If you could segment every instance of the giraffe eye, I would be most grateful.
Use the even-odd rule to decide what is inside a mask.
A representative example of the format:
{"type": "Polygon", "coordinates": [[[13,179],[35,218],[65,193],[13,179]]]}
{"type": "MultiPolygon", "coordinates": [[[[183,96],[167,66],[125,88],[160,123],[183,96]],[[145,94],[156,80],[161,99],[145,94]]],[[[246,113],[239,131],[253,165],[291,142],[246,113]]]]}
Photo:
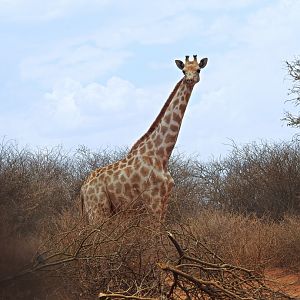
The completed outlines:
{"type": "Polygon", "coordinates": [[[186,71],[183,70],[182,72],[184,73],[182,74],[186,74],[186,71]]]}
{"type": "Polygon", "coordinates": [[[197,73],[200,73],[200,69],[197,69],[197,73]]]}

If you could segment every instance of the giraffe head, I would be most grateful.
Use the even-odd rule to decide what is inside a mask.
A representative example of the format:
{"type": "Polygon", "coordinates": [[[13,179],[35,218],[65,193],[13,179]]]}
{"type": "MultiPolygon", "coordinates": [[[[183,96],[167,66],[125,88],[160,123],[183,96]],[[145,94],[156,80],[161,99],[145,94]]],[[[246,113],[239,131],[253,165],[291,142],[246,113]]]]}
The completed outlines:
{"type": "Polygon", "coordinates": [[[197,59],[197,55],[193,55],[194,60],[190,61],[188,56],[186,56],[185,63],[184,63],[180,60],[175,60],[175,62],[178,68],[181,69],[184,75],[184,79],[187,84],[192,85],[193,85],[200,81],[200,71],[206,66],[208,59],[206,58],[202,58],[198,64],[197,59]]]}

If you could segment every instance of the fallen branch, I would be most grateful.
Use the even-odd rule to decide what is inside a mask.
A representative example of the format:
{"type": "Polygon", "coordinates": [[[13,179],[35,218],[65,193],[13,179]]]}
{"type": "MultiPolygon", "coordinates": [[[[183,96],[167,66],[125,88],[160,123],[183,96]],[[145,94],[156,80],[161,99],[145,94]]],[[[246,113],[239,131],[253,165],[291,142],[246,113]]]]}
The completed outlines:
{"type": "Polygon", "coordinates": [[[155,300],[155,298],[149,298],[141,297],[133,295],[126,295],[119,293],[104,293],[100,292],[98,296],[99,299],[108,299],[106,298],[114,299],[118,298],[119,299],[127,299],[144,300],[155,300]]]}
{"type": "MultiPolygon", "coordinates": [[[[210,254],[211,261],[200,257],[201,253],[199,253],[199,257],[194,254],[192,256],[186,253],[188,251],[183,249],[172,233],[168,232],[168,237],[178,252],[179,258],[176,266],[169,263],[159,263],[158,265],[162,271],[171,273],[173,277],[173,281],[168,294],[168,298],[174,298],[175,294],[184,293],[188,299],[202,299],[207,296],[211,299],[235,299],[239,300],[272,299],[294,299],[282,293],[272,290],[264,284],[262,275],[258,274],[253,271],[242,267],[224,263],[224,261],[208,249],[206,245],[202,247],[204,252],[210,254]],[[215,256],[220,263],[213,263],[215,256]]],[[[197,241],[197,245],[203,245],[197,241]]]]}

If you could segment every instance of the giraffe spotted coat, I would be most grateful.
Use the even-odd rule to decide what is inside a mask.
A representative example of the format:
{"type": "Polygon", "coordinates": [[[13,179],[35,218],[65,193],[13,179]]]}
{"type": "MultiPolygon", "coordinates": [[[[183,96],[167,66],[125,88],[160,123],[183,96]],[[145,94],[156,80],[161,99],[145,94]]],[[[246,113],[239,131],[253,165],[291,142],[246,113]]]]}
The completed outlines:
{"type": "Polygon", "coordinates": [[[178,82],[155,120],[148,130],[133,146],[127,156],[123,159],[107,166],[94,170],[86,180],[81,189],[81,199],[83,207],[87,213],[89,221],[93,223],[102,218],[106,218],[128,207],[134,207],[143,204],[158,220],[163,221],[165,217],[170,194],[174,185],[174,181],[167,168],[169,159],[177,140],[184,114],[194,86],[200,80],[199,71],[206,66],[207,58],[202,59],[198,64],[196,56],[194,56],[194,61],[190,61],[187,55],[185,63],[176,59],[176,64],[184,72],[184,77],[178,82]]]}

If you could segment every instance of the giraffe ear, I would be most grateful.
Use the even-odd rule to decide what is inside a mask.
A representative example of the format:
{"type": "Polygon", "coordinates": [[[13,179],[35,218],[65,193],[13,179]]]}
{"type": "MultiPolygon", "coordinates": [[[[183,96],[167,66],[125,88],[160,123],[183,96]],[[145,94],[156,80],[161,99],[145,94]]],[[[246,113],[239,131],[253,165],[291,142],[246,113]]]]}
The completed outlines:
{"type": "Polygon", "coordinates": [[[184,67],[184,63],[180,60],[175,60],[175,62],[178,68],[182,70],[184,67]]]}
{"type": "Polygon", "coordinates": [[[199,61],[199,66],[201,69],[205,67],[207,65],[208,59],[209,58],[202,58],[200,62],[199,61]]]}

